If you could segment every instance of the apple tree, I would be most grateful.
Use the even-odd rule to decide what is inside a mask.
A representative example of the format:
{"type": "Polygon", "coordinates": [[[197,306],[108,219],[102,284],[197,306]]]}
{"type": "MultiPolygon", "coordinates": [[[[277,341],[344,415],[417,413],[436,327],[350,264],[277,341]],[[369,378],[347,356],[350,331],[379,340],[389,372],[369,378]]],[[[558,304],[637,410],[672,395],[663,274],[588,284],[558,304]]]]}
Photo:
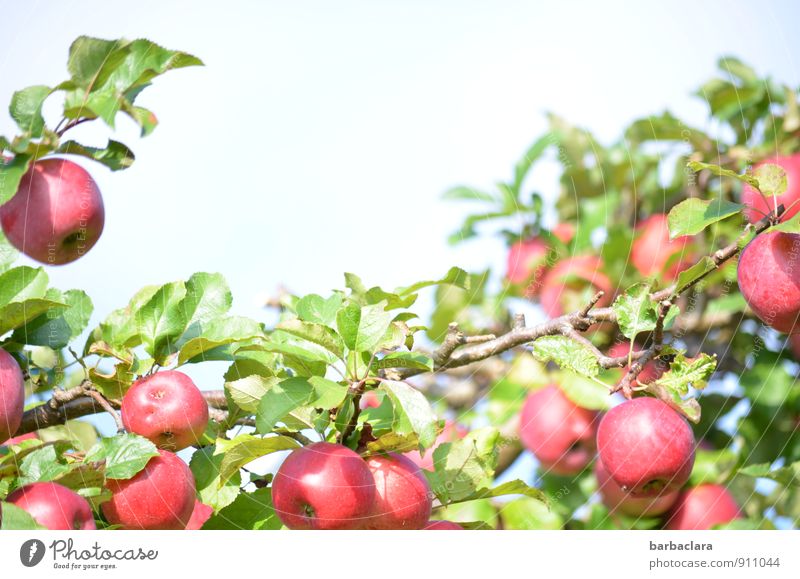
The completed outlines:
{"type": "Polygon", "coordinates": [[[15,264],[19,252],[48,266],[69,264],[103,240],[103,197],[87,169],[71,160],[80,155],[116,171],[131,167],[135,156],[126,145],[110,139],[104,149],[65,139],[72,127],[91,121],[113,127],[119,114],[128,115],[147,137],[158,126],[154,113],[135,104],[137,96],[165,72],[202,63],[196,57],[149,42],[80,37],[69,50],[69,79],[54,87],[33,86],[14,93],[9,111],[20,133],[0,142],[0,439],[0,488],[2,529],[444,529],[766,528],[795,525],[800,513],[800,404],[796,384],[800,306],[800,204],[800,119],[795,90],[764,78],[733,57],[721,60],[721,76],[702,87],[717,131],[708,134],[666,112],[633,122],[615,143],[605,144],[557,117],[517,163],[511,179],[489,192],[461,185],[445,196],[477,207],[450,241],[478,243],[480,236],[499,233],[509,242],[506,262],[475,273],[454,266],[439,279],[414,281],[400,288],[382,288],[347,272],[341,289],[302,296],[283,293],[267,304],[274,312],[257,320],[232,314],[233,297],[222,274],[204,272],[141,290],[91,328],[92,300],[83,290],[50,288],[46,268],[15,264]],[[184,370],[208,362],[226,363],[215,390],[200,390],[184,370]],[[562,174],[551,195],[531,191],[529,176],[545,163],[558,163],[562,174]],[[62,98],[62,117],[53,125],[42,113],[44,101],[62,98]],[[83,417],[101,413],[111,416],[117,431],[101,432],[83,417]],[[274,453],[284,461],[264,474],[250,463],[274,453]],[[423,292],[433,292],[435,306],[428,316],[414,306],[423,292]]]}

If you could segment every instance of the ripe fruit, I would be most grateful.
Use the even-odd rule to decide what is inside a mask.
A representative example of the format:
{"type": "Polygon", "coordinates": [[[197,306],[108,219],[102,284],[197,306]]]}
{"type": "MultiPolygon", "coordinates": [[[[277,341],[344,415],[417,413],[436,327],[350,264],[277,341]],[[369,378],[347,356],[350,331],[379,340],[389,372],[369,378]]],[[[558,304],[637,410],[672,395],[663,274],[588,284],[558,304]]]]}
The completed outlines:
{"type": "Polygon", "coordinates": [[[679,495],[678,491],[669,492],[652,497],[637,498],[624,491],[610,476],[599,458],[595,464],[595,475],[602,501],[610,511],[622,513],[634,517],[648,517],[661,515],[672,507],[679,495]]]}
{"type": "MultiPolygon", "coordinates": [[[[777,196],[777,205],[783,204],[786,209],[800,199],[800,153],[788,156],[778,156],[759,163],[755,167],[765,164],[775,164],[783,168],[786,174],[787,185],[786,190],[782,195],[777,196]]],[[[776,203],[772,196],[767,197],[767,202],[757,190],[746,184],[742,191],[742,203],[750,207],[745,212],[749,221],[754,222],[760,220],[765,214],[774,210],[776,203]]],[[[789,219],[800,211],[800,203],[782,215],[781,222],[789,219]]]]}
{"type": "Polygon", "coordinates": [[[360,529],[365,525],[374,505],[376,493],[375,481],[365,461],[355,452],[341,445],[324,442],[319,442],[294,450],[279,468],[272,483],[272,493],[273,505],[280,520],[290,529],[360,529]]]}
{"type": "Polygon", "coordinates": [[[19,250],[39,262],[52,265],[66,264],[80,258],[93,247],[101,235],[104,224],[104,208],[102,198],[96,183],[85,169],[72,162],[64,159],[50,158],[36,161],[22,179],[15,196],[0,208],[0,222],[9,241],[19,250]]]}
{"type": "Polygon", "coordinates": [[[162,371],[135,382],[125,395],[121,406],[123,423],[126,429],[149,439],[160,448],[177,451],[197,443],[202,436],[209,419],[208,406],[202,394],[189,377],[179,371],[162,371]]]}
{"type": "Polygon", "coordinates": [[[381,405],[381,400],[379,396],[377,391],[373,390],[369,390],[362,395],[360,402],[360,407],[362,410],[368,408],[377,408],[381,405]]]}
{"type": "Polygon", "coordinates": [[[0,443],[0,446],[7,446],[18,445],[24,441],[29,440],[36,439],[38,435],[34,432],[31,432],[18,436],[10,438],[4,442],[0,443]]]}
{"type": "Polygon", "coordinates": [[[450,521],[440,520],[435,520],[433,521],[429,521],[427,525],[424,528],[424,530],[465,530],[462,526],[450,521]]]}
{"type": "Polygon", "coordinates": [[[22,421],[25,397],[23,376],[20,368],[15,359],[4,350],[0,348],[0,440],[5,440],[11,437],[18,429],[22,421]]]}
{"type": "Polygon", "coordinates": [[[395,453],[374,456],[367,459],[366,464],[374,477],[376,493],[372,514],[367,524],[370,529],[382,530],[401,529],[422,529],[429,520],[432,506],[431,489],[420,468],[406,457],[395,453]]]}
{"type": "Polygon", "coordinates": [[[695,440],[691,429],[685,419],[663,402],[654,398],[642,397],[627,401],[611,409],[601,420],[597,435],[597,443],[600,457],[611,478],[625,491],[636,497],[651,497],[680,488],[689,478],[695,458],[695,440]]]}
{"type": "Polygon", "coordinates": [[[547,268],[547,256],[550,250],[546,242],[542,238],[535,237],[530,239],[517,241],[510,248],[507,259],[507,272],[506,277],[509,282],[516,285],[524,285],[528,286],[525,291],[526,295],[535,295],[540,289],[544,273],[547,268]]]}
{"type": "Polygon", "coordinates": [[[739,507],[730,493],[722,486],[711,484],[705,484],[688,489],[681,493],[669,516],[666,528],[674,530],[706,530],[716,525],[728,523],[740,517],[739,507]]]}
{"type": "MultiPolygon", "coordinates": [[[[664,364],[657,360],[647,363],[637,377],[637,380],[642,384],[648,384],[659,378],[664,372],[666,368],[664,364]]],[[[627,357],[629,353],[630,347],[629,343],[625,342],[617,342],[608,349],[608,357],[627,357]]],[[[628,371],[629,366],[623,368],[624,373],[628,371]]],[[[634,352],[640,351],[638,347],[634,347],[634,352]]]]}
{"type": "Polygon", "coordinates": [[[96,527],[91,507],[83,497],[68,488],[53,482],[36,482],[24,486],[11,493],[8,497],[7,501],[26,511],[41,525],[50,530],[94,530],[96,527]]]}
{"type": "Polygon", "coordinates": [[[184,529],[193,513],[195,502],[195,485],[193,476],[188,466],[176,455],[170,452],[161,450],[158,456],[151,458],[143,470],[127,480],[108,480],[106,486],[113,494],[110,500],[102,504],[102,512],[111,525],[120,525],[123,529],[174,530],[184,529]]]}
{"type": "Polygon", "coordinates": [[[680,271],[692,265],[693,260],[687,248],[693,239],[689,236],[682,236],[670,241],[667,218],[666,214],[654,214],[640,222],[636,228],[636,238],[632,245],[631,256],[631,261],[640,274],[646,277],[658,275],[663,273],[666,279],[671,280],[675,279],[680,271]],[[667,264],[675,255],[680,256],[668,266],[665,271],[667,264]]]}
{"type": "Polygon", "coordinates": [[[213,508],[210,506],[203,503],[198,500],[195,500],[195,504],[190,518],[186,526],[186,530],[198,530],[202,528],[203,524],[210,518],[213,513],[213,508]]]}
{"type": "Polygon", "coordinates": [[[563,243],[568,244],[572,240],[575,234],[575,227],[572,223],[566,222],[562,222],[554,226],[551,233],[563,243]]]}
{"type": "Polygon", "coordinates": [[[744,249],[739,260],[737,273],[739,287],[743,296],[754,313],[766,324],[784,333],[793,333],[800,332],[800,327],[796,327],[800,306],[800,235],[781,232],[768,232],[757,235],[744,249]]]}
{"type": "Polygon", "coordinates": [[[430,471],[434,471],[434,464],[433,455],[434,451],[440,444],[448,442],[454,442],[466,436],[468,432],[466,428],[458,424],[448,420],[445,425],[442,431],[437,437],[432,447],[425,450],[424,454],[416,450],[404,453],[404,455],[421,469],[430,471]]]}
{"type": "Polygon", "coordinates": [[[573,402],[555,385],[550,385],[528,395],[521,412],[520,421],[520,437],[525,447],[535,455],[546,469],[558,475],[567,476],[577,474],[589,463],[594,455],[595,447],[596,412],[580,407],[573,402]]]}
{"type": "Polygon", "coordinates": [[[587,255],[574,257],[561,261],[544,275],[540,295],[540,302],[543,309],[550,318],[558,317],[566,312],[582,309],[598,291],[606,292],[597,304],[598,308],[610,304],[613,298],[612,291],[613,287],[608,277],[601,271],[602,261],[599,257],[587,255]]]}

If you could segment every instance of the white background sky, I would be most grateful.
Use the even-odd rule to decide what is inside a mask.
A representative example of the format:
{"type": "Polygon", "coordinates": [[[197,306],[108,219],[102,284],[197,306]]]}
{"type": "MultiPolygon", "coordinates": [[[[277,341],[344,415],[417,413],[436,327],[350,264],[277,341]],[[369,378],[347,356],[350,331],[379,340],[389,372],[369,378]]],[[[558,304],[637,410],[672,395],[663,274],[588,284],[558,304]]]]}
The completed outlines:
{"type": "MultiPolygon", "coordinates": [[[[785,82],[798,85],[798,8],[791,2],[539,2],[394,1],[282,2],[136,2],[136,9],[101,1],[0,2],[0,103],[7,103],[14,90],[33,84],[54,84],[66,77],[67,47],[77,35],[143,37],[198,55],[208,66],[169,73],[143,94],[139,103],[154,110],[162,123],[152,136],[140,141],[131,123],[120,117],[118,137],[138,154],[134,168],[114,175],[98,165],[92,169],[104,195],[107,217],[104,237],[88,256],[72,265],[47,270],[55,287],[83,287],[94,299],[96,322],[144,285],[186,278],[194,271],[220,271],[233,286],[235,313],[260,317],[259,299],[283,283],[296,293],[323,292],[342,285],[344,270],[359,273],[368,282],[390,287],[440,275],[454,264],[473,270],[492,264],[502,270],[505,252],[497,239],[448,248],[444,239],[461,221],[466,208],[439,200],[442,192],[457,183],[486,186],[509,176],[515,160],[545,128],[544,112],[553,111],[609,140],[632,118],[668,108],[697,125],[706,126],[705,107],[689,93],[714,72],[717,57],[731,53],[785,82]]],[[[109,131],[100,126],[83,126],[72,135],[103,143],[109,131]]],[[[220,373],[204,375],[202,388],[221,387],[220,373]]],[[[0,114],[0,134],[13,133],[11,118],[0,114]]],[[[556,184],[541,178],[543,191],[556,184]]]]}

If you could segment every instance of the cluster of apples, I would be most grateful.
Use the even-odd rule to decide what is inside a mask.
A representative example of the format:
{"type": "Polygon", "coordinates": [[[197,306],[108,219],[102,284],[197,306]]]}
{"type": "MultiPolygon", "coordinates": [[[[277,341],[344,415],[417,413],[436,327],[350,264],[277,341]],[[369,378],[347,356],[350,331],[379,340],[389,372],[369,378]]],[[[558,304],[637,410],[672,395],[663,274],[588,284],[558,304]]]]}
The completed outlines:
{"type": "Polygon", "coordinates": [[[520,439],[549,472],[564,476],[577,475],[596,458],[594,471],[603,502],[610,510],[637,517],[665,515],[666,529],[707,529],[715,525],[729,522],[739,516],[739,507],[726,488],[716,485],[704,485],[683,489],[689,479],[694,462],[696,444],[692,430],[684,418],[662,401],[648,397],[633,398],[613,408],[601,417],[598,412],[582,408],[570,400],[557,385],[550,385],[530,394],[526,400],[520,417],[520,439]]]}
{"type": "MultiPolygon", "coordinates": [[[[179,371],[162,371],[136,381],[123,398],[121,408],[123,422],[127,430],[151,440],[158,448],[158,456],[151,457],[144,469],[129,479],[108,479],[106,486],[112,497],[100,506],[108,523],[124,529],[150,529],[154,530],[197,529],[211,516],[212,508],[196,500],[195,480],[187,464],[174,453],[199,442],[208,421],[208,406],[201,392],[189,377],[179,371]]],[[[23,486],[8,495],[7,501],[27,511],[41,525],[53,530],[96,528],[90,504],[76,492],[54,482],[38,482],[23,486]]],[[[19,428],[22,419],[24,396],[21,371],[15,360],[7,352],[0,351],[0,439],[5,439],[19,428]]],[[[17,444],[20,438],[9,440],[6,444],[17,444]]]]}
{"type": "Polygon", "coordinates": [[[60,265],[72,262],[86,254],[97,242],[103,231],[105,216],[102,196],[96,183],[89,173],[76,163],[60,158],[44,158],[36,161],[23,177],[14,197],[0,207],[0,223],[9,242],[20,251],[35,260],[48,265],[60,265]]]}

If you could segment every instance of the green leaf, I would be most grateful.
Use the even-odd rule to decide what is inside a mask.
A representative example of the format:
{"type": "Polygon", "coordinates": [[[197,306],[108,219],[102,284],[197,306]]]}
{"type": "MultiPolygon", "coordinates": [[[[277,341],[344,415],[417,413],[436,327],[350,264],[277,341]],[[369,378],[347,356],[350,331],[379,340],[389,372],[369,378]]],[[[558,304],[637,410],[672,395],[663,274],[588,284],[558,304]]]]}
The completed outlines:
{"type": "Polygon", "coordinates": [[[290,334],[321,346],[333,354],[341,360],[344,355],[344,344],[341,337],[332,329],[325,325],[297,320],[287,320],[277,325],[276,329],[290,334]]]}
{"type": "Polygon", "coordinates": [[[683,121],[674,116],[668,111],[659,116],[650,116],[635,121],[625,130],[625,135],[628,140],[640,143],[648,141],[688,141],[694,149],[702,149],[709,141],[709,137],[704,133],[696,128],[687,126],[683,121]]]}
{"type": "Polygon", "coordinates": [[[60,312],[69,306],[65,304],[46,299],[41,299],[35,298],[20,302],[14,302],[0,307],[0,336],[11,330],[19,328],[45,314],[49,315],[58,316],[60,312]]]}
{"type": "Polygon", "coordinates": [[[352,303],[337,312],[337,328],[347,347],[356,352],[373,352],[388,329],[394,316],[391,312],[385,311],[386,302],[361,307],[352,303]]]}
{"type": "Polygon", "coordinates": [[[109,71],[120,65],[126,55],[124,48],[127,43],[123,40],[106,40],[84,36],[80,36],[71,44],[67,67],[72,76],[72,81],[80,87],[91,88],[100,75],[101,71],[109,71]]]}
{"type": "Polygon", "coordinates": [[[49,279],[43,268],[34,268],[27,266],[20,266],[9,270],[0,275],[0,306],[15,302],[22,302],[34,298],[44,298],[47,290],[49,279]]]}
{"type": "Polygon", "coordinates": [[[496,199],[490,194],[468,186],[456,186],[446,191],[442,196],[443,199],[450,200],[458,200],[475,201],[492,202],[496,199]]]}
{"type": "Polygon", "coordinates": [[[238,496],[241,483],[241,477],[238,470],[225,479],[221,477],[221,467],[224,456],[214,454],[214,447],[209,446],[197,450],[191,457],[190,468],[194,477],[199,500],[218,511],[232,503],[238,496]]]}
{"type": "Polygon", "coordinates": [[[591,378],[599,374],[600,368],[594,354],[588,347],[565,336],[544,336],[534,341],[532,345],[533,354],[540,362],[545,363],[551,361],[555,363],[560,367],[591,378]]]}
{"type": "Polygon", "coordinates": [[[385,391],[391,400],[394,410],[394,420],[393,429],[397,434],[405,435],[414,433],[418,436],[421,448],[429,448],[435,442],[438,432],[438,420],[432,409],[428,399],[418,390],[405,382],[384,380],[380,384],[379,389],[385,391]]]}
{"type": "Polygon", "coordinates": [[[135,106],[123,106],[123,111],[129,115],[141,128],[141,137],[146,137],[154,131],[158,124],[158,120],[155,114],[151,111],[143,107],[135,106]]]}
{"type": "Polygon", "coordinates": [[[772,469],[770,463],[757,464],[744,467],[737,472],[742,475],[759,478],[766,478],[777,482],[784,487],[800,487],[800,462],[795,462],[787,466],[772,469]]]}
{"type": "Polygon", "coordinates": [[[231,440],[218,439],[215,454],[222,457],[219,474],[220,482],[224,484],[235,475],[239,473],[239,469],[248,463],[261,457],[279,451],[292,450],[301,446],[298,442],[288,436],[277,436],[259,437],[247,434],[237,436],[231,440]]]}
{"type": "Polygon", "coordinates": [[[0,527],[1,530],[44,530],[45,528],[37,523],[29,513],[13,504],[4,502],[2,504],[2,524],[0,527]]]}
{"type": "Polygon", "coordinates": [[[161,286],[152,296],[135,314],[135,318],[139,332],[145,346],[145,350],[158,361],[174,350],[176,341],[186,328],[188,322],[182,301],[186,295],[186,289],[183,282],[173,282],[161,286]]]}
{"type": "Polygon", "coordinates": [[[379,454],[392,452],[401,453],[416,451],[419,449],[419,441],[418,436],[414,433],[401,435],[390,431],[367,443],[367,452],[370,454],[379,454]]]}
{"type": "Polygon", "coordinates": [[[611,399],[608,388],[594,380],[585,377],[581,375],[569,372],[565,372],[560,375],[558,382],[559,386],[566,396],[576,404],[581,407],[593,410],[607,410],[610,406],[611,399]]]}
{"type": "Polygon", "coordinates": [[[260,400],[256,417],[256,425],[258,432],[265,434],[271,432],[277,423],[288,414],[297,408],[319,403],[319,407],[332,408],[341,403],[347,393],[347,388],[334,382],[317,377],[305,378],[296,377],[286,379],[270,387],[260,400]]]}
{"type": "Polygon", "coordinates": [[[125,433],[100,439],[94,447],[86,454],[85,462],[105,462],[106,477],[110,479],[129,479],[141,471],[152,457],[158,456],[158,452],[154,444],[145,438],[131,433],[125,433]]]}
{"type": "Polygon", "coordinates": [[[256,412],[261,399],[268,390],[276,385],[281,379],[274,376],[268,376],[266,377],[255,374],[237,380],[225,382],[225,388],[231,398],[239,408],[248,412],[256,412]]]}
{"type": "Polygon", "coordinates": [[[55,152],[60,154],[77,155],[85,157],[101,163],[108,168],[113,171],[123,170],[129,168],[135,160],[134,154],[127,146],[120,142],[112,140],[109,140],[105,148],[88,147],[74,141],[68,141],[62,144],[55,152]]]}
{"type": "MultiPolygon", "coordinates": [[[[0,274],[1,274],[9,269],[19,256],[19,252],[8,241],[1,229],[0,231],[0,274]]],[[[0,166],[2,166],[2,162],[0,162],[0,166]]]]}
{"type": "Polygon", "coordinates": [[[0,159],[0,205],[5,204],[16,194],[21,180],[27,171],[32,160],[32,156],[25,154],[17,154],[10,160],[0,159]]]}
{"type": "Polygon", "coordinates": [[[201,336],[190,339],[180,347],[178,363],[183,364],[190,362],[202,362],[205,358],[204,354],[218,347],[265,336],[261,326],[252,319],[241,317],[227,317],[211,321],[203,326],[201,336]]]}
{"type": "Polygon", "coordinates": [[[45,126],[45,122],[42,113],[42,107],[44,102],[53,90],[47,86],[38,85],[25,88],[14,93],[12,97],[9,109],[10,114],[17,124],[22,132],[27,134],[32,138],[37,138],[41,137],[45,126]]]}
{"type": "Polygon", "coordinates": [[[315,294],[310,294],[299,299],[296,305],[296,311],[298,316],[302,321],[321,324],[331,327],[336,319],[336,314],[342,305],[343,297],[341,293],[335,293],[327,299],[315,294]]]}
{"type": "Polygon", "coordinates": [[[544,492],[537,488],[531,487],[521,480],[517,479],[502,484],[492,488],[482,488],[477,490],[470,495],[456,501],[452,501],[448,504],[453,504],[456,502],[463,502],[512,495],[520,495],[540,501],[547,504],[547,498],[544,492]]]}
{"type": "MultiPolygon", "coordinates": [[[[612,306],[617,318],[619,327],[624,336],[630,339],[634,338],[640,333],[653,331],[656,327],[658,316],[658,304],[650,299],[651,286],[646,282],[633,285],[617,297],[612,306]]],[[[680,311],[673,305],[664,320],[664,327],[668,328],[680,311]]]]}
{"type": "Polygon", "coordinates": [[[701,260],[689,268],[680,272],[678,276],[675,293],[679,294],[697,280],[710,272],[715,270],[717,266],[712,258],[704,256],[701,260]]]}
{"type": "Polygon", "coordinates": [[[668,215],[668,224],[670,235],[670,239],[699,233],[710,225],[740,212],[745,206],[727,201],[721,198],[710,200],[704,200],[696,198],[690,198],[683,201],[671,209],[668,215]]]}
{"type": "Polygon", "coordinates": [[[55,445],[49,444],[43,446],[27,455],[22,461],[20,468],[20,476],[19,481],[20,485],[26,484],[39,481],[44,482],[53,480],[69,471],[69,467],[59,455],[55,445]]]}
{"type": "Polygon", "coordinates": [[[659,384],[684,396],[688,394],[690,385],[696,389],[703,389],[716,369],[716,356],[703,353],[692,359],[687,358],[680,352],[670,364],[670,369],[657,380],[659,384]]]}
{"type": "Polygon", "coordinates": [[[397,289],[397,293],[401,295],[405,295],[418,292],[421,289],[432,286],[441,285],[451,285],[464,290],[470,290],[470,274],[458,267],[453,267],[448,270],[446,275],[438,280],[418,282],[409,286],[397,289]]]}
{"type": "Polygon", "coordinates": [[[203,530],[275,530],[280,529],[282,525],[274,511],[271,498],[271,490],[267,488],[261,488],[252,493],[240,493],[234,502],[209,519],[203,526],[203,530]]]}
{"type": "Polygon", "coordinates": [[[538,139],[530,146],[521,159],[517,162],[514,172],[514,182],[512,190],[517,195],[520,193],[522,185],[532,166],[551,145],[555,144],[556,141],[551,133],[548,133],[538,139]]]}
{"type": "Polygon", "coordinates": [[[434,367],[434,363],[432,359],[426,355],[415,352],[393,352],[380,359],[373,360],[372,369],[375,370],[390,368],[404,368],[417,369],[425,371],[433,371],[434,367]]]}
{"type": "MultiPolygon", "coordinates": [[[[199,272],[192,275],[185,283],[186,295],[182,303],[188,326],[187,333],[197,331],[195,335],[199,335],[198,325],[214,320],[226,314],[232,305],[232,296],[231,291],[224,277],[220,274],[199,272]]],[[[181,337],[185,340],[194,335],[181,337]]]]}
{"type": "Polygon", "coordinates": [[[746,173],[744,174],[740,174],[734,171],[726,169],[717,165],[694,161],[690,161],[687,165],[692,170],[696,172],[707,170],[716,175],[722,177],[726,177],[735,179],[750,185],[759,189],[759,184],[757,178],[746,173]]]}
{"type": "Polygon", "coordinates": [[[504,504],[501,511],[503,522],[503,528],[509,530],[559,530],[563,528],[563,518],[553,509],[548,509],[547,505],[541,501],[529,498],[520,498],[504,504]]]}
{"type": "Polygon", "coordinates": [[[768,197],[781,195],[786,192],[787,186],[787,178],[785,170],[778,165],[766,163],[755,168],[754,175],[758,181],[758,188],[762,193],[768,197]]]}
{"type": "Polygon", "coordinates": [[[15,330],[11,339],[22,344],[46,346],[56,350],[66,347],[73,339],[78,337],[85,329],[93,311],[93,304],[87,294],[81,290],[69,290],[63,293],[58,290],[52,288],[46,293],[52,302],[66,304],[67,309],[60,310],[56,308],[51,309],[15,330]]]}
{"type": "Polygon", "coordinates": [[[500,440],[500,436],[496,428],[483,428],[473,431],[459,441],[439,444],[433,451],[434,473],[425,472],[429,480],[432,490],[443,505],[463,500],[482,489],[490,487],[497,463],[500,440]]]}

